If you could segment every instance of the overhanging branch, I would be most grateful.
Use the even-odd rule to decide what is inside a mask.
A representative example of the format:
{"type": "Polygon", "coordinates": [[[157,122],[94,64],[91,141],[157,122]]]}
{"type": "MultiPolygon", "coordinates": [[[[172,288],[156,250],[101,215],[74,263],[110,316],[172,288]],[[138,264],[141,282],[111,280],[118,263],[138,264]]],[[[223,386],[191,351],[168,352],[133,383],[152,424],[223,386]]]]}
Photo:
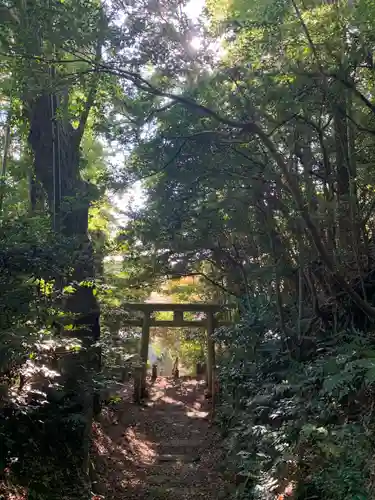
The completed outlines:
{"type": "Polygon", "coordinates": [[[80,141],[81,142],[85,129],[89,115],[91,109],[94,104],[95,99],[97,92],[97,88],[100,74],[98,65],[99,65],[101,59],[102,45],[103,44],[102,37],[100,37],[97,43],[96,50],[94,65],[94,72],[88,96],[83,110],[80,118],[78,127],[75,131],[75,139],[79,145],[80,141]]]}

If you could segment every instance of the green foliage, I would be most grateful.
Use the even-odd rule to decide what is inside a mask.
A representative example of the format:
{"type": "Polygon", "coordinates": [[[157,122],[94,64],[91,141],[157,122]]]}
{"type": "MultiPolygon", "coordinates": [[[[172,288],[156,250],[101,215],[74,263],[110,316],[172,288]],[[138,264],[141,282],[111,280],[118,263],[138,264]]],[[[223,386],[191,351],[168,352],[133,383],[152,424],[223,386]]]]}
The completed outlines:
{"type": "Polygon", "coordinates": [[[11,220],[3,219],[0,229],[0,309],[1,313],[0,328],[0,376],[1,398],[0,439],[2,443],[0,458],[0,469],[8,468],[8,475],[15,483],[30,487],[30,495],[39,498],[51,497],[57,483],[64,484],[66,470],[73,470],[82,450],[80,448],[82,429],[88,423],[70,425],[72,416],[79,417],[80,408],[73,408],[69,396],[60,394],[58,386],[49,383],[42,385],[39,381],[39,391],[27,390],[27,385],[38,380],[39,370],[47,365],[51,366],[54,354],[62,346],[67,353],[69,349],[60,339],[56,323],[65,321],[60,306],[61,294],[55,283],[58,278],[69,273],[78,252],[77,241],[59,238],[50,228],[50,221],[47,217],[19,217],[11,220]],[[61,456],[55,455],[55,448],[50,447],[51,439],[61,451],[61,456]],[[66,465],[65,473],[59,466],[63,461],[66,465]],[[62,398],[67,398],[62,410],[60,405],[62,398]],[[74,426],[74,437],[70,432],[74,426]],[[44,457],[40,462],[36,457],[44,457]]]}
{"type": "Polygon", "coordinates": [[[191,374],[195,374],[196,364],[200,362],[204,361],[204,350],[202,349],[203,339],[201,338],[192,339],[189,331],[185,338],[180,342],[178,354],[179,354],[181,361],[183,365],[191,374]]]}
{"type": "Polygon", "coordinates": [[[281,493],[288,484],[293,484],[295,498],[301,499],[313,497],[334,499],[369,498],[372,493],[372,461],[373,411],[370,403],[374,389],[373,367],[375,362],[372,340],[358,332],[344,331],[335,336],[326,332],[326,336],[318,342],[314,355],[304,362],[292,359],[290,351],[274,327],[272,305],[252,302],[252,308],[234,328],[224,328],[216,332],[217,339],[225,349],[219,364],[219,372],[221,404],[218,419],[226,438],[231,467],[244,476],[244,482],[238,493],[241,498],[273,498],[272,494],[281,493]]]}
{"type": "Polygon", "coordinates": [[[12,373],[14,368],[31,352],[33,343],[37,341],[46,324],[48,317],[53,315],[51,296],[41,284],[53,282],[59,274],[69,269],[74,259],[74,242],[58,240],[49,228],[48,218],[23,218],[13,220],[4,220],[0,230],[0,309],[1,313],[0,328],[2,335],[1,350],[0,373],[8,372],[12,373]]]}
{"type": "Polygon", "coordinates": [[[2,417],[0,421],[0,434],[2,445],[0,465],[3,471],[5,464],[7,468],[7,479],[19,485],[27,486],[30,498],[37,500],[45,498],[58,499],[79,498],[84,496],[85,486],[85,477],[83,473],[76,485],[72,484],[68,477],[72,472],[77,470],[82,459],[82,440],[87,422],[82,419],[82,407],[73,406],[68,396],[56,405],[30,405],[26,408],[21,406],[7,405],[2,407],[2,417]],[[51,438],[57,446],[51,447],[51,438]]]}

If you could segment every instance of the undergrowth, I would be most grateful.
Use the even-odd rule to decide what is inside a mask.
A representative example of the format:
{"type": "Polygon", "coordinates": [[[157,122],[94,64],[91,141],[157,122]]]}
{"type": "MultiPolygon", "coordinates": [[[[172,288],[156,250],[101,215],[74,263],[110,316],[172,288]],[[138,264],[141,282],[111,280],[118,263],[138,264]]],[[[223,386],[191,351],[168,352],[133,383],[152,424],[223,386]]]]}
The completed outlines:
{"type": "Polygon", "coordinates": [[[297,356],[291,348],[291,332],[287,339],[274,328],[274,306],[257,300],[236,326],[217,330],[216,338],[225,348],[219,361],[218,372],[220,391],[220,406],[217,417],[224,436],[228,455],[227,465],[240,477],[237,498],[246,499],[274,499],[276,495],[297,500],[321,499],[334,500],[357,500],[374,498],[374,422],[375,344],[371,334],[346,329],[335,334],[329,331],[312,332],[307,353],[300,349],[297,356]]]}

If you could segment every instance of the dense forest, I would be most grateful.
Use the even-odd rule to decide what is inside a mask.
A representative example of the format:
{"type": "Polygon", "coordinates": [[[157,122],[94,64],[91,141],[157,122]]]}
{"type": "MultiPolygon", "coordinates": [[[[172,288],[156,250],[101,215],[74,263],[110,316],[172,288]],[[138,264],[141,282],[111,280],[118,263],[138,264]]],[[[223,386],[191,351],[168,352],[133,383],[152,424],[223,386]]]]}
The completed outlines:
{"type": "MultiPolygon", "coordinates": [[[[146,300],[153,291],[163,289],[175,302],[211,301],[231,310],[231,324],[215,330],[217,386],[215,424],[220,431],[223,466],[237,476],[236,498],[270,500],[282,491],[294,499],[357,500],[375,499],[375,337],[375,130],[375,3],[371,0],[206,0],[205,4],[196,0],[0,0],[0,497],[48,500],[92,499],[92,424],[100,411],[101,395],[110,377],[105,367],[123,364],[136,350],[136,338],[121,342],[118,333],[129,314],[121,304],[146,300]]],[[[189,367],[203,358],[204,333],[179,331],[181,355],[189,367]]]]}

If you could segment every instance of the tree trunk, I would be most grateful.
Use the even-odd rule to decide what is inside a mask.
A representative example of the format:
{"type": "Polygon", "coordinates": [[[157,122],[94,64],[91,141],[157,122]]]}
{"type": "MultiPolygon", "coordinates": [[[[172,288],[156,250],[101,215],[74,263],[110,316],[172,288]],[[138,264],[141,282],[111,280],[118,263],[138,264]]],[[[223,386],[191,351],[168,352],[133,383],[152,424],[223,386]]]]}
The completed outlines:
{"type": "Polygon", "coordinates": [[[11,111],[9,110],[6,124],[5,129],[5,136],[4,147],[3,151],[1,168],[0,179],[0,215],[4,214],[3,213],[3,204],[5,192],[5,181],[7,170],[7,163],[10,145],[11,135],[11,111]]]}
{"type": "Polygon", "coordinates": [[[215,328],[215,319],[213,313],[209,312],[207,314],[207,393],[208,397],[212,397],[213,393],[213,386],[215,366],[215,345],[213,337],[214,332],[215,328]]]}
{"type": "Polygon", "coordinates": [[[147,378],[147,372],[148,354],[150,338],[150,312],[145,310],[143,319],[140,352],[140,359],[142,366],[141,376],[140,387],[139,389],[135,387],[135,392],[134,397],[136,401],[140,393],[140,399],[146,398],[147,394],[146,380],[147,378]]]}
{"type": "MultiPolygon", "coordinates": [[[[98,341],[100,336],[99,317],[99,308],[91,285],[94,275],[93,251],[88,235],[88,218],[89,202],[87,184],[81,179],[79,171],[79,140],[74,129],[69,122],[64,122],[56,116],[56,96],[45,94],[27,103],[30,125],[29,142],[34,154],[34,160],[36,180],[40,182],[46,193],[55,230],[75,242],[72,251],[76,251],[75,266],[70,278],[61,280],[65,285],[72,284],[75,291],[64,300],[63,307],[65,314],[66,335],[78,338],[81,348],[65,356],[61,364],[61,381],[64,388],[63,406],[70,409],[73,424],[67,429],[65,438],[67,445],[71,444],[75,454],[73,467],[78,481],[82,478],[88,479],[88,461],[93,405],[93,375],[99,367],[100,358],[93,344],[98,341]],[[74,416],[78,416],[79,426],[74,416]]],[[[69,481],[74,481],[70,471],[69,481]]]]}

